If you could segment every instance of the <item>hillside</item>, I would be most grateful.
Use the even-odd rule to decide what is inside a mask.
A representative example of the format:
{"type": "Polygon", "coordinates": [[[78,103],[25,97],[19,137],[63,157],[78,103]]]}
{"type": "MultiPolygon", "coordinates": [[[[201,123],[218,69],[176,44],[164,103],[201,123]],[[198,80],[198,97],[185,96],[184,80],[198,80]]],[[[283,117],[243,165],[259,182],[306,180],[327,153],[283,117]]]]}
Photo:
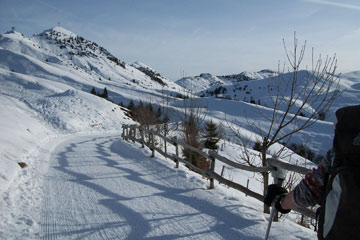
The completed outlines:
{"type": "Polygon", "coordinates": [[[156,98],[160,95],[159,91],[163,89],[167,90],[171,94],[183,91],[180,87],[154,71],[146,71],[149,67],[140,68],[138,64],[130,65],[113,56],[104,48],[95,43],[85,39],[61,27],[54,27],[30,38],[26,38],[21,34],[15,31],[2,34],[0,40],[1,56],[0,63],[2,68],[17,73],[37,77],[50,79],[56,82],[61,82],[70,85],[76,81],[76,89],[89,92],[92,86],[100,89],[107,87],[110,93],[109,97],[116,103],[128,100],[130,95],[133,98],[140,98],[138,94],[134,94],[133,89],[139,87],[144,94],[144,98],[151,95],[156,98]],[[125,96],[121,95],[117,89],[121,88],[129,91],[121,91],[125,96]],[[113,87],[117,91],[112,91],[113,87]]]}
{"type": "MultiPolygon", "coordinates": [[[[103,47],[68,30],[60,27],[55,27],[29,38],[18,32],[10,31],[0,36],[0,110],[1,114],[0,127],[0,194],[6,194],[7,218],[16,230],[16,222],[10,212],[16,208],[13,199],[17,200],[30,189],[39,169],[44,177],[50,165],[56,169],[60,165],[63,175],[73,173],[77,180],[87,187],[91,186],[107,197],[114,195],[86,182],[96,177],[91,170],[82,174],[78,172],[71,172],[61,161],[57,163],[51,162],[63,159],[68,159],[66,154],[53,154],[52,149],[60,149],[63,153],[67,149],[73,151],[73,144],[77,145],[97,139],[115,138],[121,135],[121,124],[135,123],[126,114],[120,104],[127,105],[131,100],[149,102],[159,106],[168,107],[171,111],[170,121],[176,125],[185,105],[194,100],[202,108],[207,110],[207,118],[224,127],[226,135],[220,143],[223,147],[221,154],[235,161],[240,161],[241,147],[228,128],[235,128],[248,142],[251,148],[260,137],[248,123],[255,122],[263,129],[269,128],[268,118],[272,115],[271,103],[275,93],[269,85],[277,75],[273,71],[265,70],[254,73],[245,72],[224,76],[216,76],[208,73],[182,79],[174,83],[145,63],[137,62],[129,64],[114,56],[103,47]],[[109,96],[107,100],[89,93],[93,87],[99,94],[106,88],[109,96]],[[31,167],[22,171],[17,162],[24,162],[31,167]],[[189,100],[181,98],[184,94],[188,96],[189,100]],[[8,192],[12,185],[13,192],[8,192]],[[68,145],[61,146],[68,141],[68,145]]],[[[359,103],[360,95],[360,72],[341,74],[340,85],[342,95],[336,100],[324,119],[318,122],[308,129],[302,130],[291,138],[291,143],[301,144],[306,142],[316,154],[321,155],[331,147],[333,135],[333,125],[334,113],[339,107],[359,103]]],[[[111,154],[122,155],[122,161],[126,164],[126,157],[130,158],[134,150],[124,145],[125,153],[118,149],[114,152],[102,149],[101,144],[94,144],[92,151],[97,161],[118,170],[116,158],[111,154]]],[[[228,177],[240,182],[251,179],[253,188],[258,192],[263,192],[257,176],[227,168],[228,177]]],[[[283,160],[305,166],[314,165],[298,155],[292,154],[283,160]]],[[[306,116],[314,110],[309,103],[299,121],[306,121],[306,116]]],[[[304,81],[309,72],[304,70],[299,73],[299,82],[304,81]]],[[[275,153],[282,146],[278,144],[271,148],[269,154],[275,153]]],[[[84,166],[89,167],[82,156],[77,156],[84,166]]],[[[181,137],[181,133],[175,131],[170,134],[181,137]]],[[[287,239],[284,234],[279,233],[279,239],[287,239]]],[[[134,169],[127,172],[138,176],[134,169]]],[[[25,199],[22,203],[22,209],[26,209],[25,199]]],[[[32,224],[24,218],[24,224],[32,224]]],[[[283,74],[283,78],[289,78],[288,74],[283,74]]],[[[35,198],[34,194],[29,196],[30,199],[35,198]]],[[[108,202],[102,202],[106,208],[108,202]]],[[[251,210],[251,215],[258,210],[251,210]]],[[[146,171],[141,168],[135,170],[146,171]]],[[[121,171],[115,173],[122,175],[121,171]]]]}
{"type": "Polygon", "coordinates": [[[224,93],[221,87],[228,86],[236,85],[240,82],[246,82],[254,80],[260,80],[270,78],[276,76],[276,73],[270,70],[264,70],[252,73],[248,72],[241,72],[240,74],[236,74],[220,76],[216,76],[210,73],[203,73],[198,76],[194,76],[186,77],[180,79],[176,81],[177,84],[189,90],[194,94],[205,96],[204,92],[208,95],[212,95],[216,94],[218,95],[224,93]],[[219,88],[220,90],[215,91],[219,88]]]}
{"type": "Polygon", "coordinates": [[[82,131],[105,131],[119,129],[122,123],[129,121],[117,104],[122,102],[125,106],[131,99],[156,102],[161,100],[165,91],[169,96],[184,91],[180,87],[154,71],[145,71],[151,67],[140,67],[139,63],[131,66],[113,56],[104,48],[61,27],[55,27],[29,38],[25,37],[21,33],[10,31],[0,36],[0,53],[1,109],[2,116],[0,128],[2,133],[0,137],[1,166],[0,175],[1,189],[5,190],[18,171],[17,162],[24,161],[24,157],[35,147],[50,136],[60,133],[70,133],[82,131]],[[109,95],[109,101],[91,95],[90,90],[94,87],[98,93],[107,88],[109,95]]]}
{"type": "MultiPolygon", "coordinates": [[[[165,99],[174,111],[181,111],[183,100],[175,97],[191,92],[199,96],[198,103],[208,108],[207,115],[219,123],[235,124],[235,128],[252,130],[247,123],[250,117],[266,129],[269,123],[260,115],[256,114],[258,106],[264,107],[266,113],[271,114],[272,89],[268,86],[277,74],[269,70],[264,70],[254,73],[245,72],[224,76],[215,76],[211,74],[202,74],[198,76],[181,79],[175,83],[170,81],[155,70],[143,63],[139,62],[128,64],[109,53],[105,48],[70,31],[61,27],[55,27],[29,38],[15,31],[10,31],[0,36],[0,80],[3,86],[0,90],[2,101],[2,112],[11,119],[17,120],[11,121],[4,117],[2,121],[1,130],[15,137],[11,140],[5,135],[1,135],[3,161],[19,162],[29,147],[15,151],[14,141],[26,142],[31,146],[37,146],[35,139],[40,140],[53,133],[69,133],[81,131],[106,130],[119,129],[123,120],[129,121],[117,104],[127,105],[130,100],[150,102],[160,105],[165,99]],[[107,88],[110,101],[95,97],[89,93],[93,87],[99,93],[107,88]],[[35,119],[35,127],[27,127],[25,121],[18,121],[20,116],[25,119],[35,119]],[[32,137],[29,131],[34,133],[32,137]]],[[[316,153],[322,152],[331,146],[333,113],[338,107],[358,103],[359,95],[359,71],[341,75],[340,85],[343,93],[326,115],[325,121],[320,121],[314,126],[297,134],[292,140],[297,144],[310,141],[312,149],[316,153]]],[[[299,74],[300,80],[305,79],[308,72],[303,70],[299,74]]],[[[7,179],[6,170],[1,173],[2,179],[7,179]]],[[[255,141],[257,135],[252,133],[251,141],[255,141]]],[[[312,109],[309,105],[307,109],[311,114],[312,109]]],[[[176,114],[170,118],[176,121],[176,114]]],[[[282,78],[289,78],[286,74],[282,78]]]]}

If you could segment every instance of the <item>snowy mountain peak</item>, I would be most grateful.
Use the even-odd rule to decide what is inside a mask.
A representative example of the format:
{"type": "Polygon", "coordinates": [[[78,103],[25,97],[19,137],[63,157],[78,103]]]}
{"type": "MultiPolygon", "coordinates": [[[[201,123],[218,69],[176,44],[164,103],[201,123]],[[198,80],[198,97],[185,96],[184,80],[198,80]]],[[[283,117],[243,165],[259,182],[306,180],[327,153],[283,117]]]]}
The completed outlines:
{"type": "Polygon", "coordinates": [[[50,29],[44,31],[43,34],[52,38],[55,38],[61,40],[72,38],[76,38],[78,35],[62,27],[58,26],[57,26],[50,29]]]}
{"type": "Polygon", "coordinates": [[[266,79],[271,78],[277,75],[277,73],[271,70],[262,70],[258,72],[250,72],[244,71],[238,74],[227,75],[219,76],[214,75],[210,73],[202,73],[198,76],[187,77],[177,80],[176,83],[181,86],[187,89],[191,89],[194,94],[198,94],[203,95],[203,91],[209,90],[213,90],[222,86],[225,85],[229,86],[240,82],[244,82],[254,80],[266,79]]]}
{"type": "Polygon", "coordinates": [[[218,77],[212,74],[208,73],[202,73],[198,76],[190,77],[186,77],[176,81],[176,83],[184,88],[189,89],[193,92],[191,93],[197,93],[203,91],[212,87],[216,85],[220,85],[224,84],[224,81],[218,77]]]}
{"type": "Polygon", "coordinates": [[[20,32],[15,31],[15,29],[13,29],[1,34],[0,35],[0,44],[5,42],[10,43],[8,42],[15,41],[17,42],[27,40],[29,39],[27,38],[20,32]]]}
{"type": "Polygon", "coordinates": [[[20,37],[24,37],[24,35],[22,33],[18,32],[13,29],[11,30],[10,30],[4,33],[4,35],[11,35],[20,37]]]}
{"type": "Polygon", "coordinates": [[[64,58],[68,60],[75,60],[71,63],[81,68],[86,69],[94,69],[94,63],[87,63],[90,58],[98,60],[101,58],[106,61],[110,61],[121,67],[125,69],[127,64],[114,56],[104,48],[95,43],[80,36],[62,27],[57,26],[47,30],[33,37],[34,41],[38,42],[44,48],[50,50],[49,54],[55,54],[59,58],[64,58]],[[88,60],[84,60],[85,57],[88,60]]]}
{"type": "Polygon", "coordinates": [[[234,82],[247,81],[252,80],[256,80],[274,77],[277,73],[276,72],[271,70],[266,69],[258,72],[252,72],[244,71],[238,74],[226,75],[221,77],[231,80],[233,80],[234,82]]]}

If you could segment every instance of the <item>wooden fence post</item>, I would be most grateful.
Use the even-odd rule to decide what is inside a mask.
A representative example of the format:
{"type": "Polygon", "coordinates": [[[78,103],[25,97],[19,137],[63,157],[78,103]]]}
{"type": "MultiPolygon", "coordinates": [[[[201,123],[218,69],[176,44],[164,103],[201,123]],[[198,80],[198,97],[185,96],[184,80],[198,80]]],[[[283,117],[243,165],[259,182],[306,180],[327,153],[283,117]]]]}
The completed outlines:
{"type": "Polygon", "coordinates": [[[126,126],[125,133],[125,139],[127,142],[129,133],[129,128],[130,127],[126,126]]]}
{"type": "Polygon", "coordinates": [[[177,159],[179,156],[179,149],[177,141],[177,137],[175,135],[174,137],[174,144],[176,151],[176,158],[177,156],[176,160],[176,164],[175,168],[179,168],[179,160],[177,159]]]}
{"type": "Polygon", "coordinates": [[[132,133],[131,135],[133,143],[135,143],[136,135],[136,126],[133,125],[132,128],[131,134],[132,133]]]}
{"type": "MultiPolygon", "coordinates": [[[[246,188],[249,189],[249,179],[247,179],[247,184],[246,188]]],[[[246,195],[247,197],[247,194],[246,195]]]]}
{"type": "MultiPolygon", "coordinates": [[[[211,151],[209,151],[210,159],[210,170],[211,172],[215,172],[215,158],[211,153],[211,151]]],[[[215,188],[214,183],[214,178],[212,177],[210,177],[210,185],[209,189],[213,189],[215,188]]]]}
{"type": "Polygon", "coordinates": [[[142,128],[138,128],[140,129],[141,139],[142,148],[144,148],[144,141],[145,143],[144,136],[144,132],[142,128]]]}
{"type": "Polygon", "coordinates": [[[155,146],[154,135],[151,131],[150,133],[151,139],[151,147],[152,153],[151,157],[155,157],[155,146]]]}

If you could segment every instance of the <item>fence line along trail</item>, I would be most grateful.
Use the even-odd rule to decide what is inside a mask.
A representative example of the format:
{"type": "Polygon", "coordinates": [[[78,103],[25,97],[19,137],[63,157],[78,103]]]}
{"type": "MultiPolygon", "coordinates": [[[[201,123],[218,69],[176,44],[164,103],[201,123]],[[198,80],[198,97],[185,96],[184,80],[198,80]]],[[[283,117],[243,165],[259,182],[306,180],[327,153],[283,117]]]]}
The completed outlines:
{"type": "MultiPolygon", "coordinates": [[[[3,199],[1,208],[6,210],[1,222],[0,239],[203,239],[264,239],[267,223],[266,215],[261,212],[262,204],[254,199],[247,198],[240,192],[238,197],[229,196],[220,187],[212,190],[208,189],[209,181],[181,166],[175,169],[173,161],[157,156],[150,158],[151,153],[148,149],[123,140],[119,134],[79,135],[59,137],[32,154],[33,162],[18,178],[3,199]]],[[[305,229],[290,221],[285,221],[280,224],[274,224],[271,235],[276,239],[313,239],[314,231],[305,229]]]]}

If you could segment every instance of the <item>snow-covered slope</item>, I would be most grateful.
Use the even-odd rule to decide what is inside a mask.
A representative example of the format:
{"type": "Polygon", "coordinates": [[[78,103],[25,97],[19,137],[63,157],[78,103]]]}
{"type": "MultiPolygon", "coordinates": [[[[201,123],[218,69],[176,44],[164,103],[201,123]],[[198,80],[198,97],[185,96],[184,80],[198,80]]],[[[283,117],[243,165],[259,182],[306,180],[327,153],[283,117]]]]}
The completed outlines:
{"type": "Polygon", "coordinates": [[[235,74],[222,76],[222,77],[233,81],[234,82],[246,81],[264,79],[273,77],[277,75],[277,72],[267,69],[265,69],[258,72],[250,72],[246,71],[242,72],[239,74],[235,74]]]}
{"type": "Polygon", "coordinates": [[[142,98],[152,97],[156,99],[163,88],[173,95],[183,90],[179,86],[170,81],[156,72],[144,70],[152,68],[139,69],[138,65],[134,64],[135,67],[129,65],[112,55],[104,48],[95,43],[85,39],[61,27],[54,27],[30,38],[26,38],[21,34],[17,32],[8,32],[0,36],[0,49],[1,53],[0,62],[1,67],[14,72],[65,82],[70,85],[76,81],[77,89],[89,92],[92,86],[96,88],[102,88],[107,87],[110,93],[109,96],[115,103],[122,101],[126,102],[129,98],[141,98],[133,94],[123,96],[113,90],[118,88],[129,89],[130,93],[135,88],[142,88],[142,98]],[[161,82],[155,77],[159,75],[161,82]]]}
{"type": "MultiPolygon", "coordinates": [[[[174,111],[181,112],[185,100],[176,98],[180,94],[198,94],[194,98],[201,106],[207,106],[207,117],[224,126],[229,125],[240,130],[253,144],[259,136],[255,134],[249,126],[249,120],[254,121],[261,127],[265,129],[270,126],[266,116],[271,116],[271,87],[269,83],[275,74],[268,70],[252,73],[244,72],[235,75],[219,76],[208,74],[181,79],[177,84],[170,81],[155,70],[143,63],[137,62],[129,65],[111,54],[106,49],[91,41],[87,40],[68,30],[60,27],[55,27],[29,38],[12,30],[0,36],[0,133],[0,193],[6,191],[21,170],[17,162],[25,162],[30,165],[34,163],[32,152],[40,155],[47,143],[69,136],[107,134],[118,137],[121,133],[121,124],[132,123],[118,103],[126,104],[131,100],[137,101],[141,100],[161,105],[166,94],[166,101],[174,111]],[[109,96],[108,101],[89,93],[93,87],[99,92],[106,88],[109,96]]],[[[353,104],[359,104],[360,94],[360,71],[341,75],[340,82],[342,93],[327,114],[325,121],[320,121],[311,127],[296,134],[292,139],[296,143],[308,143],[316,153],[323,153],[331,146],[333,134],[333,114],[338,107],[353,104]]],[[[239,159],[240,147],[234,143],[229,142],[231,135],[222,141],[228,145],[221,154],[231,159],[239,159]]],[[[228,170],[227,174],[245,179],[256,178],[243,173],[228,170]]],[[[302,70],[299,75],[302,80],[308,72],[302,70]]],[[[255,189],[261,193],[261,184],[255,183],[255,189]]],[[[312,112],[312,106],[308,105],[304,114],[312,112]]],[[[298,157],[289,161],[304,160],[298,157]]],[[[275,152],[280,146],[274,146],[275,152]]]]}
{"type": "MultiPolygon", "coordinates": [[[[220,123],[224,123],[225,116],[239,127],[252,131],[248,126],[248,118],[255,118],[265,129],[268,124],[265,119],[255,114],[257,107],[271,107],[272,95],[271,83],[276,76],[275,72],[268,70],[252,73],[246,72],[224,76],[217,76],[210,74],[200,74],[199,76],[183,78],[175,83],[170,81],[155,70],[143,63],[137,62],[130,65],[119,59],[97,44],[61,27],[55,27],[29,38],[25,37],[21,33],[10,31],[0,36],[0,66],[1,96],[4,100],[2,113],[13,118],[15,111],[7,105],[14,104],[14,108],[20,108],[22,113],[28,115],[24,118],[35,119],[36,125],[44,126],[43,132],[37,134],[41,140],[49,132],[68,133],[82,131],[91,131],[95,128],[103,130],[118,129],[124,119],[128,120],[117,104],[122,103],[126,106],[130,100],[150,101],[159,104],[167,97],[167,101],[175,107],[181,107],[182,100],[175,98],[183,93],[195,93],[200,96],[199,101],[209,108],[208,115],[220,123]],[[107,87],[110,102],[90,94],[93,87],[98,93],[107,87]]],[[[294,139],[298,143],[310,138],[320,144],[312,144],[313,150],[318,153],[320,149],[331,146],[332,129],[327,127],[333,120],[334,113],[337,108],[346,105],[359,103],[359,71],[342,75],[340,83],[343,93],[336,101],[326,116],[326,121],[322,121],[312,129],[300,132],[294,139]],[[318,133],[319,139],[313,137],[314,131],[318,133]]],[[[5,155],[4,159],[17,162],[21,160],[21,154],[13,155],[13,147],[7,147],[7,144],[11,145],[6,135],[1,135],[4,150],[0,153],[5,155]]],[[[23,130],[10,130],[5,123],[8,119],[4,118],[0,127],[2,132],[14,132],[14,139],[22,138],[23,130]]],[[[308,72],[303,70],[299,75],[299,79],[305,79],[308,72]]],[[[312,112],[312,106],[308,105],[304,113],[305,116],[312,112]]]]}
{"type": "Polygon", "coordinates": [[[145,101],[160,102],[164,93],[175,96],[179,92],[183,92],[182,88],[153,70],[144,71],[151,68],[138,63],[133,66],[129,65],[115,57],[104,48],[66,29],[59,27],[55,27],[29,38],[15,31],[10,31],[0,36],[0,65],[1,101],[0,148],[0,191],[5,190],[19,169],[16,163],[23,161],[25,156],[34,148],[48,137],[60,133],[107,131],[121,128],[121,124],[130,121],[117,104],[122,103],[126,105],[131,99],[145,101]],[[107,88],[110,102],[89,93],[93,86],[98,93],[107,88]]]}
{"type": "MultiPolygon", "coordinates": [[[[245,72],[235,75],[223,76],[219,77],[209,74],[201,74],[200,76],[184,78],[177,82],[185,88],[192,89],[195,94],[200,97],[198,99],[202,106],[207,106],[207,115],[215,119],[217,123],[227,127],[233,125],[233,128],[237,129],[245,135],[249,142],[248,145],[252,147],[256,140],[262,138],[253,131],[259,132],[258,128],[265,132],[270,128],[270,122],[274,100],[279,93],[287,98],[290,94],[290,88],[285,89],[283,84],[279,92],[277,91],[278,81],[284,81],[285,82],[290,80],[293,73],[287,73],[279,75],[269,70],[265,70],[252,74],[245,72]]],[[[321,116],[325,118],[319,121],[314,125],[291,136],[290,144],[305,144],[317,155],[322,155],[332,146],[333,130],[333,124],[335,116],[335,111],[339,108],[344,106],[360,104],[360,83],[360,76],[359,72],[353,72],[340,75],[338,88],[334,85],[330,90],[330,95],[334,93],[341,93],[333,103],[329,110],[321,116]]],[[[312,72],[304,70],[300,70],[297,75],[297,87],[294,94],[300,94],[305,88],[307,79],[312,76],[312,72]]],[[[311,103],[306,102],[297,121],[302,122],[309,116],[315,112],[316,101],[311,103]]],[[[294,103],[294,106],[301,106],[303,102],[299,100],[294,103]]],[[[280,104],[278,109],[284,111],[286,106],[280,104]]],[[[296,107],[288,112],[295,113],[297,109],[296,107]]],[[[291,124],[288,129],[294,127],[291,124]]],[[[271,152],[276,153],[275,149],[271,152]]]]}
{"type": "Polygon", "coordinates": [[[180,79],[176,81],[177,84],[191,91],[192,93],[201,95],[208,90],[215,89],[221,87],[230,86],[235,84],[239,82],[255,80],[265,79],[273,77],[277,75],[274,71],[268,70],[262,70],[258,72],[241,72],[240,74],[236,74],[220,76],[216,76],[210,73],[203,73],[198,76],[186,77],[180,79]]]}
{"type": "MultiPolygon", "coordinates": [[[[177,83],[186,89],[192,90],[190,91],[200,97],[218,98],[230,100],[246,102],[268,107],[272,107],[272,99],[277,95],[277,82],[281,80],[286,81],[291,78],[291,73],[285,73],[279,74],[270,70],[263,70],[255,73],[245,72],[238,74],[222,76],[216,76],[209,73],[196,76],[179,79],[176,83],[177,83]]],[[[340,75],[339,88],[342,93],[332,106],[331,111],[326,114],[326,121],[333,121],[334,112],[340,107],[352,104],[358,104],[359,92],[359,85],[360,73],[358,71],[340,75]]],[[[297,77],[297,87],[296,92],[299,93],[305,87],[306,81],[313,73],[306,70],[299,70],[297,77]]],[[[305,116],[310,114],[313,110],[312,105],[307,105],[303,113],[305,116]]],[[[283,95],[289,95],[290,88],[281,90],[283,95]]],[[[331,90],[331,92],[336,90],[335,84],[331,90]]],[[[302,104],[301,102],[296,104],[302,104]]]]}
{"type": "Polygon", "coordinates": [[[203,73],[198,76],[190,77],[185,77],[180,79],[176,81],[177,84],[183,87],[189,91],[195,94],[199,92],[203,91],[214,86],[222,85],[227,83],[218,77],[209,73],[203,73]]]}
{"type": "MultiPolygon", "coordinates": [[[[61,27],[55,27],[29,38],[25,37],[21,33],[10,31],[0,36],[0,79],[2,87],[0,91],[2,98],[5,98],[2,113],[13,118],[14,114],[7,105],[13,104],[27,114],[26,118],[34,118],[37,125],[44,126],[43,132],[36,134],[42,140],[47,132],[65,133],[83,131],[91,131],[95,128],[103,130],[118,129],[126,117],[116,104],[121,103],[127,105],[130,100],[150,101],[158,104],[163,102],[165,93],[168,102],[179,108],[182,101],[175,98],[184,93],[188,94],[195,93],[200,96],[199,101],[209,108],[208,115],[220,123],[224,123],[225,116],[239,127],[249,130],[247,118],[254,118],[265,128],[268,124],[265,119],[254,114],[258,106],[269,107],[271,102],[271,87],[269,83],[276,74],[268,69],[253,73],[246,72],[224,76],[217,76],[210,74],[200,74],[199,76],[183,78],[175,83],[170,81],[155,70],[143,63],[137,62],[129,65],[111,54],[105,48],[74,33],[61,27]],[[113,103],[89,94],[93,87],[98,93],[107,88],[109,98],[113,103]]],[[[318,123],[324,127],[316,127],[307,131],[303,131],[293,138],[295,142],[300,143],[306,139],[312,138],[317,144],[312,144],[313,150],[318,151],[322,148],[328,148],[331,144],[332,129],[326,130],[333,117],[334,111],[341,106],[358,103],[359,95],[359,71],[343,75],[340,83],[344,93],[335,103],[327,115],[326,121],[318,123]],[[314,138],[314,131],[319,133],[319,139],[314,138]]],[[[20,162],[22,154],[14,154],[14,147],[7,147],[7,143],[12,146],[6,135],[1,135],[4,150],[0,154],[5,154],[7,161],[20,162]]],[[[21,139],[24,130],[11,130],[4,124],[0,126],[2,132],[14,132],[14,139],[21,139]]],[[[302,71],[299,76],[303,79],[308,72],[302,71]]],[[[307,111],[312,112],[312,107],[308,106],[307,111]]],[[[2,122],[7,122],[6,117],[2,122]]],[[[32,141],[35,146],[37,141],[32,141]]]]}
{"type": "Polygon", "coordinates": [[[172,85],[174,87],[175,85],[165,77],[163,76],[155,70],[145,64],[138,61],[132,64],[131,65],[131,66],[137,69],[145,74],[149,77],[154,81],[164,86],[172,85]]]}

